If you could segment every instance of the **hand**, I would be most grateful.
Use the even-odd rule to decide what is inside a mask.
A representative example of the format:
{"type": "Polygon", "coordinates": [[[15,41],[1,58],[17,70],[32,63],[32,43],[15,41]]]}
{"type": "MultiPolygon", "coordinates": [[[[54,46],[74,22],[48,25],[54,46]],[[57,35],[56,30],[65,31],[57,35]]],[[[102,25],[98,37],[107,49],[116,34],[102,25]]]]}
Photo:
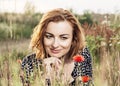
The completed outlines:
{"type": "Polygon", "coordinates": [[[44,59],[43,62],[45,66],[46,74],[46,78],[50,79],[51,77],[55,76],[59,76],[59,73],[62,68],[62,64],[61,60],[60,60],[56,57],[51,57],[44,59]]]}

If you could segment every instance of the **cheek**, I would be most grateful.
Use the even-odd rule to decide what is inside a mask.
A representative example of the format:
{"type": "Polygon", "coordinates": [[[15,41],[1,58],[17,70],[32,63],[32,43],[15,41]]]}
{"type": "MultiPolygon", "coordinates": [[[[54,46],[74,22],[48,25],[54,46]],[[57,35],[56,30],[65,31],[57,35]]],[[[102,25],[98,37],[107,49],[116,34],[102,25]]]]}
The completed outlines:
{"type": "Polygon", "coordinates": [[[72,41],[70,39],[69,41],[61,42],[61,46],[66,47],[64,48],[68,48],[71,47],[71,43],[72,41]]]}
{"type": "Polygon", "coordinates": [[[51,40],[47,40],[49,39],[44,38],[44,43],[45,47],[52,45],[53,41],[51,40]]]}

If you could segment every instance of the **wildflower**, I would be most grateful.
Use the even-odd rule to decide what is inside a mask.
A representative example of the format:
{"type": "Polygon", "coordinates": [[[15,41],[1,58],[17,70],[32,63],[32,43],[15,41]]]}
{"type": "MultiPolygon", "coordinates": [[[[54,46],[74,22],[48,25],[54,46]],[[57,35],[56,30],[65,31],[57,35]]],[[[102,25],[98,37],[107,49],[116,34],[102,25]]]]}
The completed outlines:
{"type": "Polygon", "coordinates": [[[82,77],[82,82],[84,82],[84,83],[89,81],[90,79],[90,77],[88,76],[82,76],[81,79],[82,77]]]}
{"type": "Polygon", "coordinates": [[[73,60],[76,62],[80,62],[84,61],[84,57],[81,55],[77,55],[73,57],[73,60]]]}

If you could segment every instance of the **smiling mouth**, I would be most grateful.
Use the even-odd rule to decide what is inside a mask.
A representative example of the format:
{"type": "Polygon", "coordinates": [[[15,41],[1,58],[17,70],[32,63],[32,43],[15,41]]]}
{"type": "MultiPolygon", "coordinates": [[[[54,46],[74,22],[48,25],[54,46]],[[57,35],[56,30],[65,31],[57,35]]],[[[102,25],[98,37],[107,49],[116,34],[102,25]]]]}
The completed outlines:
{"type": "Polygon", "coordinates": [[[61,51],[59,50],[51,49],[51,52],[55,54],[59,53],[61,51]]]}

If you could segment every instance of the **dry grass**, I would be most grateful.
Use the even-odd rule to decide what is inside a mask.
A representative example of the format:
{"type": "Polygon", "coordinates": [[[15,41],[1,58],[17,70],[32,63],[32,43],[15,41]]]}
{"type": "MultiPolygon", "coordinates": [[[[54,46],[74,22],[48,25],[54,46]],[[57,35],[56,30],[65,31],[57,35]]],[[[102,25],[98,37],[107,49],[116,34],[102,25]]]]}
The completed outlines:
{"type": "Polygon", "coordinates": [[[30,40],[29,39],[25,40],[26,39],[22,39],[18,41],[14,40],[2,41],[0,41],[0,46],[1,44],[0,49],[0,54],[9,53],[13,51],[14,50],[23,51],[24,50],[28,50],[29,42],[30,40]]]}
{"type": "MultiPolygon", "coordinates": [[[[23,40],[19,41],[14,41],[0,42],[0,45],[2,45],[0,49],[0,54],[1,52],[0,59],[0,86],[23,86],[19,76],[20,68],[20,64],[15,60],[19,59],[18,55],[15,54],[18,54],[20,52],[26,52],[27,48],[28,48],[29,40],[23,40]],[[18,51],[14,52],[14,50],[15,49],[18,51]],[[16,59],[13,59],[14,55],[16,59]]],[[[115,43],[114,45],[110,47],[110,50],[104,49],[103,50],[104,54],[100,55],[102,56],[102,61],[101,59],[100,63],[93,63],[93,79],[95,86],[120,86],[120,61],[120,50],[118,45],[117,47],[115,43]]],[[[32,86],[43,86],[44,84],[44,80],[42,79],[38,76],[39,77],[34,78],[34,83],[33,81],[32,86]]],[[[61,84],[60,86],[65,86],[61,84]]],[[[100,56],[99,58],[101,58],[100,56]]]]}
{"type": "MultiPolygon", "coordinates": [[[[102,86],[100,85],[105,86],[120,86],[120,81],[119,83],[120,77],[120,66],[119,62],[120,58],[119,59],[120,56],[116,56],[116,53],[115,55],[115,56],[112,57],[110,54],[107,54],[107,56],[105,58],[99,65],[95,66],[94,74],[95,80],[95,82],[96,86],[102,86]]],[[[117,53],[119,52],[115,52],[117,53]]]]}

